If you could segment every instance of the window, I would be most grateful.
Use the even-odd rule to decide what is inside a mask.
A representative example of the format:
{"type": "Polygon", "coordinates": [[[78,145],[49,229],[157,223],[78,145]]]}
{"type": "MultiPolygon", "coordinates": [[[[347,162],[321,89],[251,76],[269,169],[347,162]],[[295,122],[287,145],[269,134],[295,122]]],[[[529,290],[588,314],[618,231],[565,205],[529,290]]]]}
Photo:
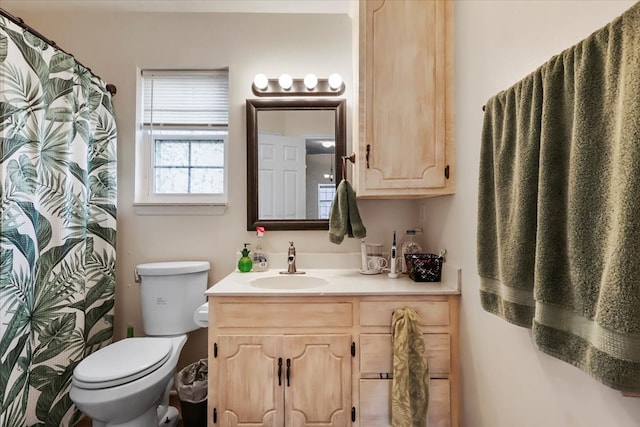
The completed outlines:
{"type": "Polygon", "coordinates": [[[195,139],[184,139],[183,135],[172,136],[163,133],[154,139],[154,194],[224,194],[224,137],[217,138],[215,134],[199,136],[193,135],[195,139]]]}
{"type": "Polygon", "coordinates": [[[136,162],[136,204],[167,205],[224,205],[227,201],[227,170],[226,166],[228,133],[228,69],[205,71],[193,71],[143,70],[141,74],[141,97],[140,132],[138,140],[136,162]]]}
{"type": "Polygon", "coordinates": [[[318,184],[318,219],[328,219],[330,211],[331,205],[335,196],[336,188],[335,184],[318,184]]]}

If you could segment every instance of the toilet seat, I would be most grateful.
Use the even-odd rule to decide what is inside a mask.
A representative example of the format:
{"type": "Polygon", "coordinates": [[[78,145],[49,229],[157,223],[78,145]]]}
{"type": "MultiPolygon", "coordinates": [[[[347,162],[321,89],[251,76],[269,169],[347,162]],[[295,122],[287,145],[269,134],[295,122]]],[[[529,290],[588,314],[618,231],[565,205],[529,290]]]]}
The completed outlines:
{"type": "Polygon", "coordinates": [[[172,349],[172,342],[171,338],[149,337],[130,338],[119,341],[105,347],[85,358],[74,370],[72,382],[78,387],[85,389],[99,389],[113,387],[130,382],[145,376],[154,371],[164,364],[170,356],[172,349]]]}

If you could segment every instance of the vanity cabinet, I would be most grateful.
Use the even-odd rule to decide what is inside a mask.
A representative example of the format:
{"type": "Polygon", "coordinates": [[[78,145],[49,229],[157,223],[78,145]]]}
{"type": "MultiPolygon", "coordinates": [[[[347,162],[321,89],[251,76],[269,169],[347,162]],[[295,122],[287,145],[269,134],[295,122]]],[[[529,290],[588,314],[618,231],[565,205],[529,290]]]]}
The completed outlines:
{"type": "Polygon", "coordinates": [[[209,409],[211,426],[266,426],[273,427],[294,426],[343,427],[351,424],[352,400],[351,386],[352,380],[352,302],[316,302],[307,300],[262,298],[243,298],[239,300],[224,298],[215,298],[209,302],[210,317],[210,342],[213,346],[209,356],[209,409]]]}
{"type": "Polygon", "coordinates": [[[419,198],[452,194],[455,188],[455,164],[453,108],[453,0],[360,0],[359,7],[358,55],[359,83],[358,123],[354,127],[358,143],[354,179],[358,198],[419,198]]]}
{"type": "Polygon", "coordinates": [[[351,356],[350,351],[351,335],[279,335],[254,336],[238,335],[234,336],[220,335],[219,340],[217,377],[220,403],[219,418],[220,425],[229,426],[346,426],[350,415],[350,380],[351,356]]]}
{"type": "Polygon", "coordinates": [[[209,426],[266,426],[273,427],[334,426],[377,427],[390,426],[390,417],[393,350],[391,336],[391,320],[394,309],[412,306],[420,316],[430,374],[428,423],[430,427],[459,427],[459,412],[458,295],[371,296],[367,295],[340,296],[332,295],[298,296],[229,296],[215,295],[209,297],[209,426]]]}

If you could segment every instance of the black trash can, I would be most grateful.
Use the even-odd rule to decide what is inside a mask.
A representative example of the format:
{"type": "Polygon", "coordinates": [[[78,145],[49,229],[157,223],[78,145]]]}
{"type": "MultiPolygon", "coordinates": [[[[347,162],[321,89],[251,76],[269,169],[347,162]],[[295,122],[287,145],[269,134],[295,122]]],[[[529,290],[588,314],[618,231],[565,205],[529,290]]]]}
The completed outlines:
{"type": "Polygon", "coordinates": [[[176,374],[175,383],[176,388],[180,402],[182,422],[184,427],[207,427],[207,404],[208,382],[208,366],[207,359],[202,359],[197,362],[190,364],[182,369],[176,374]]]}

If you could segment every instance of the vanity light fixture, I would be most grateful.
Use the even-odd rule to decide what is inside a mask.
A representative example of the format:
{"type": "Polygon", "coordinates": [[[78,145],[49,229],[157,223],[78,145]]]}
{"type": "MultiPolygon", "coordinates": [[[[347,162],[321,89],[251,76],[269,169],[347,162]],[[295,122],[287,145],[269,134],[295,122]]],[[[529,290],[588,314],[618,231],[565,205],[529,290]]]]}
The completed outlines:
{"type": "Polygon", "coordinates": [[[278,79],[278,82],[281,88],[285,90],[290,90],[293,84],[293,80],[291,76],[288,74],[284,73],[283,75],[282,73],[278,79]]]}
{"type": "Polygon", "coordinates": [[[343,84],[343,81],[341,75],[337,73],[334,73],[329,76],[328,83],[331,89],[336,90],[340,88],[343,84]]]}
{"type": "Polygon", "coordinates": [[[261,74],[257,74],[255,75],[253,84],[260,90],[265,90],[268,86],[269,82],[268,77],[264,74],[259,73],[261,74]]]}
{"type": "Polygon", "coordinates": [[[304,84],[306,88],[310,90],[314,89],[317,85],[318,81],[317,77],[315,74],[309,73],[304,78],[304,84]]]}
{"type": "Polygon", "coordinates": [[[253,81],[252,88],[253,93],[258,96],[328,96],[338,96],[343,94],[345,90],[345,84],[340,74],[334,73],[330,75],[328,79],[319,79],[315,74],[309,73],[302,79],[294,79],[288,74],[284,73],[277,79],[269,79],[265,74],[256,74],[253,81]]]}

